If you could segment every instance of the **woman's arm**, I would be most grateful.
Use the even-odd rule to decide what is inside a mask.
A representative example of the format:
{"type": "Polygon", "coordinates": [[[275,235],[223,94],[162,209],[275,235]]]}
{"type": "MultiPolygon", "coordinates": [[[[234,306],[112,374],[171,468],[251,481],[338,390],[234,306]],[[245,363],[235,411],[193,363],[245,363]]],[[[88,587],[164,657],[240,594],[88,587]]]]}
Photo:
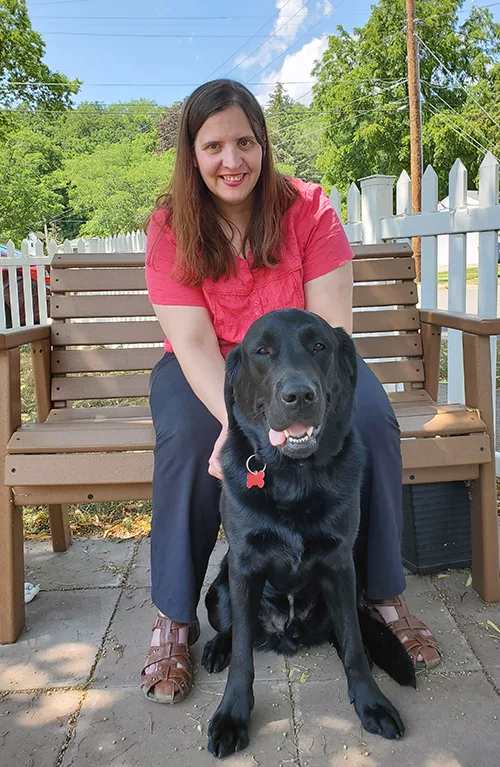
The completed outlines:
{"type": "Polygon", "coordinates": [[[309,280],[304,284],[305,302],[305,309],[322,317],[333,327],[341,326],[351,335],[353,331],[352,310],[353,278],[352,260],[320,277],[309,280]]]}
{"type": "Polygon", "coordinates": [[[204,307],[194,306],[174,306],[152,305],[162,328],[170,342],[183,372],[193,391],[223,427],[227,427],[227,416],[224,398],[224,386],[225,364],[208,310],[204,307]]]}

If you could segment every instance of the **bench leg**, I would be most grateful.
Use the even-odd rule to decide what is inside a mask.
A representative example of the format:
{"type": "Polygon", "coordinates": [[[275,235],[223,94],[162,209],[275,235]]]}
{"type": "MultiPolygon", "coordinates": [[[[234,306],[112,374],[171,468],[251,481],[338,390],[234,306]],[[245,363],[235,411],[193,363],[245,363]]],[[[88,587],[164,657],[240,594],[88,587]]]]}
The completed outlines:
{"type": "Polygon", "coordinates": [[[51,531],[52,545],[54,552],[63,552],[67,550],[71,542],[71,534],[69,525],[68,508],[68,504],[59,504],[57,505],[49,505],[49,515],[51,531]]]}
{"type": "Polygon", "coordinates": [[[496,491],[496,476],[492,384],[490,364],[490,340],[487,336],[480,337],[464,332],[462,337],[464,356],[465,397],[467,406],[479,410],[482,419],[486,425],[490,443],[491,459],[489,463],[480,465],[480,476],[471,485],[471,530],[473,586],[485,602],[500,601],[500,585],[498,539],[498,525],[496,491]]]}
{"type": "Polygon", "coordinates": [[[0,484],[0,644],[12,643],[16,641],[23,628],[25,621],[24,588],[24,549],[22,515],[22,508],[14,506],[12,490],[0,484]]]}
{"type": "Polygon", "coordinates": [[[496,493],[496,479],[495,460],[491,462],[480,466],[480,478],[474,481],[471,486],[471,528],[472,570],[473,586],[485,602],[495,602],[500,600],[500,591],[497,506],[496,493]]]}

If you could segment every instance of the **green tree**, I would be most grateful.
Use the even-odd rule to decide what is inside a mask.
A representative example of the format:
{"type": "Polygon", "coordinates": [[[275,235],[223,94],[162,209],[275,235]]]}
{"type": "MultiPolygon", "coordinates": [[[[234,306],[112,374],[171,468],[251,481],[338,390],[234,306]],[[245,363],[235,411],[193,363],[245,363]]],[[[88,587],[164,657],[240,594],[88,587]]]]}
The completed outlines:
{"type": "MultiPolygon", "coordinates": [[[[25,0],[5,0],[0,5],[0,107],[6,110],[20,107],[27,109],[37,108],[49,111],[60,111],[70,107],[72,95],[78,92],[80,84],[77,80],[72,81],[59,72],[53,72],[42,61],[45,45],[40,34],[32,29],[25,0]]],[[[0,131],[5,132],[9,119],[9,112],[0,113],[0,131]]]]}
{"type": "MultiPolygon", "coordinates": [[[[352,181],[376,172],[396,175],[409,166],[409,127],[407,103],[405,13],[405,0],[380,0],[364,27],[356,29],[350,34],[340,26],[330,39],[328,48],[315,70],[319,82],[315,89],[314,108],[328,113],[319,164],[323,171],[325,186],[336,185],[345,192],[352,181]]],[[[466,113],[470,106],[464,86],[481,94],[492,76],[491,69],[500,50],[500,28],[487,9],[474,8],[464,22],[459,15],[464,0],[417,0],[418,33],[424,44],[420,51],[420,70],[423,99],[424,164],[431,163],[438,174],[443,193],[451,164],[458,155],[474,172],[484,152],[470,144],[462,131],[477,132],[479,123],[465,126],[466,113]],[[444,64],[450,75],[441,68],[440,61],[444,64]]],[[[491,124],[487,130],[491,140],[491,124]]]]}
{"type": "Polygon", "coordinates": [[[4,242],[9,239],[19,242],[32,230],[39,230],[43,225],[44,220],[49,221],[63,212],[63,200],[49,182],[51,173],[62,163],[62,153],[45,137],[26,128],[9,135],[0,146],[0,175],[1,181],[0,204],[0,241],[4,242]]]}
{"type": "Polygon", "coordinates": [[[269,99],[265,109],[266,121],[268,128],[270,141],[273,148],[278,166],[282,172],[296,176],[306,181],[320,181],[322,174],[317,165],[317,157],[321,150],[322,118],[302,104],[294,102],[281,83],[277,83],[275,89],[269,99]]]}
{"type": "Polygon", "coordinates": [[[159,155],[156,151],[156,138],[139,134],[133,139],[100,146],[91,154],[82,154],[66,160],[62,168],[53,174],[53,186],[58,189],[65,188],[69,206],[75,217],[85,220],[77,233],[84,237],[109,235],[123,231],[141,228],[154,203],[155,196],[166,186],[172,175],[175,155],[173,150],[159,155]]]}

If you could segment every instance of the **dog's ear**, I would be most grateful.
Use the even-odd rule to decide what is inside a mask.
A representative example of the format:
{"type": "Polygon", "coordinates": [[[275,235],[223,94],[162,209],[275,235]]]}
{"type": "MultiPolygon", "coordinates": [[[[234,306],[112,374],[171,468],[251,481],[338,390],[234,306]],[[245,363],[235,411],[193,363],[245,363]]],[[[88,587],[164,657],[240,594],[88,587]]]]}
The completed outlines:
{"type": "Polygon", "coordinates": [[[357,357],[355,345],[353,340],[345,330],[341,327],[336,327],[334,331],[337,337],[339,351],[339,355],[341,359],[351,383],[354,389],[356,387],[357,379],[357,357]]]}
{"type": "Polygon", "coordinates": [[[239,376],[242,362],[241,349],[240,344],[230,351],[226,358],[226,363],[224,389],[224,395],[229,428],[235,427],[236,423],[234,415],[234,384],[239,376]]]}

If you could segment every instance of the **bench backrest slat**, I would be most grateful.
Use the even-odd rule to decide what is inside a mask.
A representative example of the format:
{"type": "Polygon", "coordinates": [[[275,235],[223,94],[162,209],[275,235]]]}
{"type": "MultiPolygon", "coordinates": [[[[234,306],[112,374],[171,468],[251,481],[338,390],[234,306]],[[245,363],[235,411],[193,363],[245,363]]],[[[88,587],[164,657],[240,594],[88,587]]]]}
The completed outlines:
{"type": "MultiPolygon", "coordinates": [[[[51,270],[52,297],[51,302],[52,328],[52,399],[58,403],[94,404],[100,400],[147,398],[149,387],[149,372],[162,355],[163,333],[148,299],[144,274],[144,253],[79,254],[55,254],[51,270]]],[[[405,382],[420,387],[424,378],[419,318],[416,308],[418,297],[415,281],[415,264],[407,243],[386,243],[374,246],[356,246],[353,270],[354,337],[358,350],[383,383],[405,382]]]]}

